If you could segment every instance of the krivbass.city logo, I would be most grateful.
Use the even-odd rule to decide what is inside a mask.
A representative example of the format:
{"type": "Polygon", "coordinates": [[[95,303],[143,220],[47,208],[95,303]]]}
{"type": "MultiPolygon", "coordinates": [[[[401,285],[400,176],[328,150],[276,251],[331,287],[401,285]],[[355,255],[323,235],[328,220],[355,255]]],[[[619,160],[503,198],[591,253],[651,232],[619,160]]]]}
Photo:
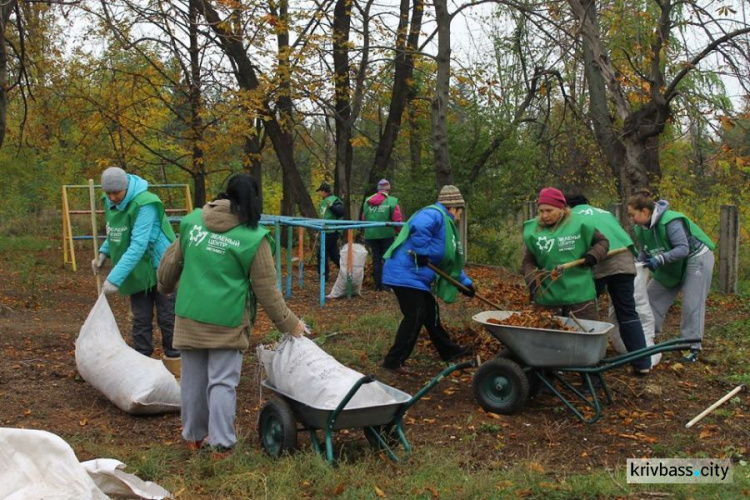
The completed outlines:
{"type": "Polygon", "coordinates": [[[651,459],[627,459],[627,483],[731,483],[733,479],[730,459],[667,459],[653,458],[651,459]]]}

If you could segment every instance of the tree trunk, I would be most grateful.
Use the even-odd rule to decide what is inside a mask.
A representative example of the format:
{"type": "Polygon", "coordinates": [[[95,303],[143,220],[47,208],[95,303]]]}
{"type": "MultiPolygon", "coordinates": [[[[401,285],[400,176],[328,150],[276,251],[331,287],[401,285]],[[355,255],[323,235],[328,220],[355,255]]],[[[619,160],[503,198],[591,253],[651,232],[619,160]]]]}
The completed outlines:
{"type": "Polygon", "coordinates": [[[333,31],[333,50],[334,72],[335,102],[335,138],[336,148],[335,171],[335,192],[343,200],[345,211],[344,218],[349,219],[350,215],[351,172],[353,157],[353,149],[351,144],[352,132],[349,59],[348,45],[350,32],[351,18],[351,0],[337,0],[334,10],[333,31]]]}
{"type": "MultiPolygon", "coordinates": [[[[275,119],[275,112],[266,100],[258,110],[263,119],[266,132],[271,141],[281,166],[284,177],[287,181],[284,186],[284,196],[296,201],[302,216],[315,219],[318,215],[295,163],[293,151],[294,142],[292,132],[292,122],[286,122],[284,127],[275,119]]],[[[199,8],[212,29],[217,35],[223,51],[234,62],[235,74],[240,88],[251,91],[258,89],[259,81],[255,72],[255,67],[245,50],[241,39],[228,31],[214,8],[207,0],[202,0],[199,4],[199,8]]],[[[287,94],[285,102],[282,98],[278,104],[279,111],[285,116],[291,109],[291,98],[287,94]]]]}
{"type": "Polygon", "coordinates": [[[200,48],[198,42],[198,12],[196,4],[198,0],[189,0],[189,35],[190,75],[188,97],[190,105],[190,140],[192,144],[192,164],[191,169],[195,183],[194,190],[194,207],[201,207],[206,203],[204,152],[202,148],[203,138],[203,122],[201,113],[203,106],[201,91],[202,81],[201,75],[200,48]]]}
{"type": "Polygon", "coordinates": [[[10,15],[16,4],[16,0],[12,0],[1,3],[0,7],[0,147],[3,146],[7,123],[7,90],[8,86],[7,77],[7,71],[8,57],[6,39],[6,33],[7,25],[10,15]]]}
{"type": "Polygon", "coordinates": [[[434,98],[431,104],[432,110],[432,129],[434,160],[435,164],[436,184],[438,189],[447,184],[453,184],[453,178],[447,136],[447,108],[449,96],[450,76],[450,16],[448,12],[446,0],[434,0],[438,37],[436,88],[434,98]]]}
{"type": "Polygon", "coordinates": [[[409,90],[409,81],[412,77],[414,65],[414,55],[417,51],[424,7],[423,0],[413,0],[411,25],[408,21],[409,9],[409,0],[400,0],[400,16],[397,34],[394,76],[391,99],[387,120],[378,144],[373,165],[365,191],[369,192],[381,177],[387,177],[389,163],[401,126],[402,116],[407,103],[407,98],[409,90]]]}

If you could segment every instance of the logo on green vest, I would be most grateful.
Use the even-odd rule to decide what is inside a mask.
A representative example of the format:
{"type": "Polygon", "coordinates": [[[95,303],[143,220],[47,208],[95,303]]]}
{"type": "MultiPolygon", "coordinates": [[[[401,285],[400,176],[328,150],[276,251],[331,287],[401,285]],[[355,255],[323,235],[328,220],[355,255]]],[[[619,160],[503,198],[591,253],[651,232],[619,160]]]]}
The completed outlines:
{"type": "Polygon", "coordinates": [[[107,238],[112,242],[119,242],[123,241],[123,234],[128,231],[128,227],[124,226],[113,227],[107,224],[106,229],[107,238]]]}
{"type": "Polygon", "coordinates": [[[198,245],[205,239],[208,234],[208,231],[203,231],[200,225],[194,225],[189,234],[189,245],[198,245]]]}
{"type": "Polygon", "coordinates": [[[554,245],[555,238],[548,238],[544,236],[538,238],[536,244],[539,250],[545,252],[549,253],[554,245]]]}

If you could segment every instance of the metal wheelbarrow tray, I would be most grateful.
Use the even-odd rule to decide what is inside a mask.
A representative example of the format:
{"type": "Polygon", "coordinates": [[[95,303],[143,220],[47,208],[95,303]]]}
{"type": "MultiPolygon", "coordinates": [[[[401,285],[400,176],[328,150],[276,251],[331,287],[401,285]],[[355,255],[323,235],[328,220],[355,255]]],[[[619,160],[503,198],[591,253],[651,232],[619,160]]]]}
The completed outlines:
{"type": "Polygon", "coordinates": [[[364,376],[356,382],[335,409],[317,408],[304,403],[277,389],[265,380],[260,383],[275,395],[263,405],[258,418],[258,431],[262,448],[270,455],[276,457],[295,450],[298,430],[309,430],[312,447],[320,455],[324,454],[321,444],[317,436],[318,429],[324,431],[325,456],[329,463],[333,463],[334,459],[332,437],[333,431],[351,428],[362,428],[369,443],[378,450],[386,452],[393,461],[399,460],[393,449],[399,445],[403,446],[406,455],[410,454],[411,447],[406,438],[403,428],[403,416],[412,406],[444,378],[457,370],[476,366],[474,360],[449,366],[442,371],[413,396],[376,380],[373,375],[364,376]],[[394,399],[394,403],[347,409],[346,406],[362,386],[371,383],[376,383],[394,399]],[[297,421],[302,425],[302,429],[297,429],[297,421]]]}
{"type": "Polygon", "coordinates": [[[488,311],[474,315],[473,320],[483,324],[488,331],[505,345],[522,361],[527,365],[539,368],[548,367],[594,366],[603,359],[606,353],[608,334],[615,325],[609,323],[586,320],[576,320],[588,331],[581,331],[576,323],[572,319],[558,316],[556,317],[564,326],[576,328],[577,331],[570,331],[503,325],[487,322],[490,318],[502,321],[517,313],[511,311],[488,311]]]}
{"type": "Polygon", "coordinates": [[[475,397],[480,405],[487,411],[503,414],[513,414],[519,412],[525,405],[528,399],[544,387],[561,400],[578,418],[587,423],[597,422],[601,415],[601,408],[592,376],[606,396],[607,403],[613,403],[610,391],[603,377],[604,372],[626,365],[636,360],[662,352],[687,349],[698,341],[689,339],[674,339],[635,351],[605,359],[609,331],[615,326],[610,323],[557,317],[566,327],[573,327],[578,331],[569,331],[515,326],[490,323],[489,318],[503,321],[515,313],[514,311],[486,311],[472,317],[506,346],[496,357],[483,363],[474,375],[473,385],[475,397]],[[568,372],[578,373],[583,382],[582,387],[577,387],[561,376],[568,372]],[[555,381],[574,396],[572,401],[554,386],[555,381]],[[582,408],[590,409],[589,416],[583,414],[582,408]]]}

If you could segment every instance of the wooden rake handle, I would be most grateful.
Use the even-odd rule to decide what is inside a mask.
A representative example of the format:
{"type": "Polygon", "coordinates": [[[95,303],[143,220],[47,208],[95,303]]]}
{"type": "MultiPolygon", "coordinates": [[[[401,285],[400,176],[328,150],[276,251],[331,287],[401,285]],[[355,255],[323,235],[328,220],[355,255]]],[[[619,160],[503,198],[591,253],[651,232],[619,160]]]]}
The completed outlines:
{"type": "MultiPolygon", "coordinates": [[[[586,259],[582,258],[563,264],[559,265],[554,268],[554,271],[563,271],[563,270],[582,265],[586,259]]],[[[622,248],[617,249],[607,252],[607,258],[630,250],[626,247],[622,248]]]]}

